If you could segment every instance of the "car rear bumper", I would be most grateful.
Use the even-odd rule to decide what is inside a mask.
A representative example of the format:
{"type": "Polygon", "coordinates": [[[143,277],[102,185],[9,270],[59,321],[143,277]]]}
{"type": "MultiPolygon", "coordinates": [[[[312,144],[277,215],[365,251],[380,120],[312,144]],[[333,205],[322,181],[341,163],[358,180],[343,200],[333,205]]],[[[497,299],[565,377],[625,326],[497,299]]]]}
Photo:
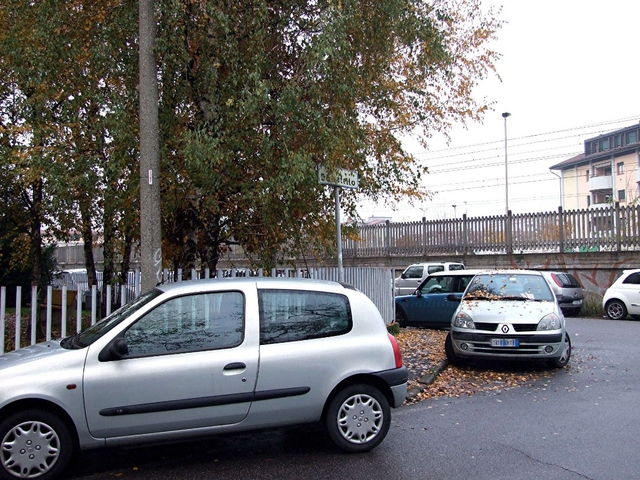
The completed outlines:
{"type": "Polygon", "coordinates": [[[402,367],[375,373],[374,375],[384,381],[390,388],[392,396],[390,403],[392,407],[396,408],[402,405],[405,401],[407,390],[408,374],[408,370],[406,366],[402,366],[402,367]]]}

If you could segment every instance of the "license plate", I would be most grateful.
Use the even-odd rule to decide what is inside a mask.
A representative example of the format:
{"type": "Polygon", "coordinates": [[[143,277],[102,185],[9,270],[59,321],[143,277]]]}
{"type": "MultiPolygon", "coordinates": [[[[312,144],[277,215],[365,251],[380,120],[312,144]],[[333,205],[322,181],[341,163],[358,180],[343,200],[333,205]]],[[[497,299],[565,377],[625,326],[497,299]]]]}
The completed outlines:
{"type": "Polygon", "coordinates": [[[494,347],[519,347],[519,339],[491,339],[491,346],[494,347]]]}
{"type": "Polygon", "coordinates": [[[573,305],[582,305],[583,301],[581,300],[574,300],[573,303],[573,305]]]}

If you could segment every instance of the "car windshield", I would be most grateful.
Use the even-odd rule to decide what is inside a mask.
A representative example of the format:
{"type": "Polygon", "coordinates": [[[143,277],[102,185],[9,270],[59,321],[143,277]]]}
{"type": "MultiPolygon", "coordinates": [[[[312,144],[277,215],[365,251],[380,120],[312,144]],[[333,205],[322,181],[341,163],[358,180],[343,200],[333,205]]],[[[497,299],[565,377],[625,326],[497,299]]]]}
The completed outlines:
{"type": "Polygon", "coordinates": [[[78,349],[86,347],[90,345],[142,307],[163,293],[163,292],[157,289],[153,289],[144,293],[131,302],[124,305],[99,322],[76,334],[63,339],[60,344],[63,348],[70,349],[78,349]]]}
{"type": "Polygon", "coordinates": [[[525,301],[529,300],[540,301],[554,301],[554,296],[545,280],[539,275],[512,273],[497,273],[493,274],[484,274],[476,275],[469,286],[463,300],[504,300],[525,301]]]}

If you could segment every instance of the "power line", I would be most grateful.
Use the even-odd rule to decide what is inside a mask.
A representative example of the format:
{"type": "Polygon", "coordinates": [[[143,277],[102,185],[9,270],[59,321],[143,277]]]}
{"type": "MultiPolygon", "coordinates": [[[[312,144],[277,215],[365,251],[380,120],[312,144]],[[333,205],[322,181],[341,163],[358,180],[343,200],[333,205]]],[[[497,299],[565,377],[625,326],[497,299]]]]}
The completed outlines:
{"type": "MultiPolygon", "coordinates": [[[[510,141],[514,141],[524,139],[573,131],[578,130],[621,123],[625,123],[631,121],[637,121],[640,117],[634,116],[620,119],[607,121],[589,125],[558,130],[544,133],[534,134],[518,137],[511,138],[510,141]]],[[[430,153],[448,152],[449,151],[476,147],[498,143],[502,143],[505,139],[499,139],[480,143],[465,145],[466,146],[451,147],[439,150],[419,152],[414,155],[426,155],[430,153]]],[[[570,137],[562,137],[566,139],[570,137]]]]}

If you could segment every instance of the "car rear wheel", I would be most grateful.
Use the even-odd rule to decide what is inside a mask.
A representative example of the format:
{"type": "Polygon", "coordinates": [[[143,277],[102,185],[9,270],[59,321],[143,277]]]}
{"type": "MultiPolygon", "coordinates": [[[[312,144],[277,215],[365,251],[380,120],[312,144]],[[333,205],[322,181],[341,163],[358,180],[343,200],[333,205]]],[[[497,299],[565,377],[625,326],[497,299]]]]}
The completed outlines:
{"type": "Polygon", "coordinates": [[[389,404],[385,396],[377,388],[364,384],[358,384],[347,387],[339,392],[331,401],[328,407],[325,419],[325,426],[331,439],[338,447],[347,452],[352,453],[369,451],[381,443],[387,434],[390,426],[391,417],[389,404]]]}
{"type": "Polygon", "coordinates": [[[557,368],[562,368],[567,365],[570,359],[572,350],[570,337],[568,333],[569,332],[565,332],[565,345],[561,356],[551,361],[551,366],[557,368]]]}
{"type": "Polygon", "coordinates": [[[65,423],[52,413],[39,410],[27,410],[10,414],[0,425],[0,479],[13,480],[17,478],[46,480],[58,477],[66,467],[72,456],[74,448],[72,438],[65,423]]]}
{"type": "Polygon", "coordinates": [[[606,305],[606,312],[608,317],[614,320],[621,320],[627,318],[627,309],[624,303],[618,299],[614,299],[609,301],[606,305]]]}
{"type": "Polygon", "coordinates": [[[456,367],[464,367],[470,364],[468,360],[457,355],[453,348],[453,341],[451,337],[451,333],[449,332],[446,337],[445,342],[445,353],[449,364],[456,367]]]}
{"type": "Polygon", "coordinates": [[[398,323],[400,327],[406,327],[407,325],[407,319],[406,315],[402,310],[397,307],[396,306],[396,310],[395,319],[397,323],[398,323]]]}

